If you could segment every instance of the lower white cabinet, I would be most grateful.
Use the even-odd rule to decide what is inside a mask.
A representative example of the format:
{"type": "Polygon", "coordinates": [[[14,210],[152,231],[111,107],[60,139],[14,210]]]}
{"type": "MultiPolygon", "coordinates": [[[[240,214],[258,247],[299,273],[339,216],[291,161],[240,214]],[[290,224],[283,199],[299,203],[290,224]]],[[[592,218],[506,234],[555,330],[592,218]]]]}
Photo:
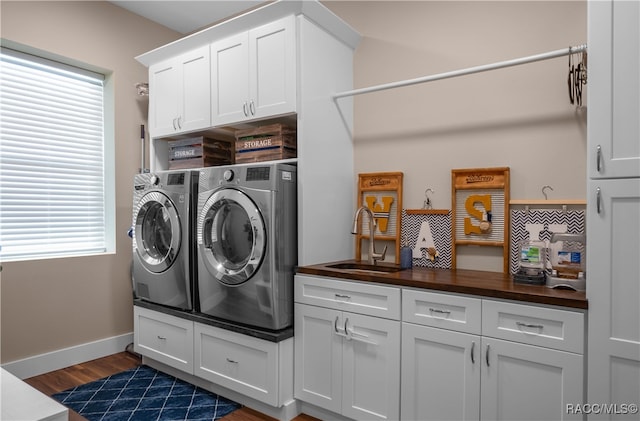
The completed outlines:
{"type": "Polygon", "coordinates": [[[271,405],[278,406],[278,382],[279,362],[278,343],[268,343],[259,339],[202,324],[195,323],[195,361],[194,374],[200,377],[271,405]]]}
{"type": "Polygon", "coordinates": [[[402,382],[401,393],[402,399],[401,412],[403,420],[411,421],[478,420],[480,408],[480,358],[481,340],[480,336],[443,329],[417,325],[409,323],[402,323],[402,382]]]}
{"type": "MultiPolygon", "coordinates": [[[[322,286],[327,298],[321,306],[295,303],[295,369],[294,394],[297,399],[346,417],[359,420],[372,420],[376,419],[397,420],[400,415],[400,321],[346,311],[339,308],[357,308],[359,297],[365,297],[367,285],[325,279],[322,286]]],[[[385,296],[387,291],[390,295],[379,302],[398,301],[392,306],[399,309],[399,288],[380,289],[376,290],[376,296],[385,296]]],[[[296,282],[297,298],[304,284],[308,287],[312,277],[296,282]]]]}
{"type": "Polygon", "coordinates": [[[403,289],[401,419],[409,421],[421,420],[551,420],[580,419],[580,415],[569,413],[566,406],[584,403],[583,367],[584,335],[584,316],[583,312],[448,294],[403,289]]]}
{"type": "Polygon", "coordinates": [[[223,387],[274,407],[281,407],[293,399],[293,337],[279,342],[273,342],[170,315],[138,306],[134,306],[134,350],[140,354],[191,375],[223,387]]]}
{"type": "Polygon", "coordinates": [[[511,421],[523,420],[540,421],[546,420],[551,421],[582,419],[582,415],[570,413],[567,409],[568,405],[575,406],[584,403],[583,392],[583,356],[568,352],[491,338],[482,337],[481,408],[480,420],[511,421]]]}
{"type": "Polygon", "coordinates": [[[194,361],[193,344],[193,322],[166,314],[137,306],[134,306],[134,350],[138,353],[190,374],[193,374],[194,361]]]}

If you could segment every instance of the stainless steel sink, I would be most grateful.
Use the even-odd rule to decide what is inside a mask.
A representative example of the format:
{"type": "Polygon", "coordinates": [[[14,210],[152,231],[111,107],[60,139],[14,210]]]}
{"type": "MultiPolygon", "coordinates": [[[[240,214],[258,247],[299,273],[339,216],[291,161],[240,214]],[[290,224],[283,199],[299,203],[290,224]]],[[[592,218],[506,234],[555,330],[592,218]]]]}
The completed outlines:
{"type": "Polygon", "coordinates": [[[344,263],[340,263],[328,265],[326,266],[327,268],[338,269],[347,271],[351,272],[386,273],[394,273],[403,270],[402,268],[394,266],[389,266],[373,265],[366,263],[356,263],[346,262],[344,263]]]}

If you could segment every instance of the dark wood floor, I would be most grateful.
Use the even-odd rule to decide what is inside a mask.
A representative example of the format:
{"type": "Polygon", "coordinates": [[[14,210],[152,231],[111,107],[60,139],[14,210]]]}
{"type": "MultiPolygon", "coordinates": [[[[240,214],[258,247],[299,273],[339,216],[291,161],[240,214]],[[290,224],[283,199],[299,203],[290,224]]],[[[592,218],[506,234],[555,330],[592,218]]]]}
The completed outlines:
{"type": "MultiPolygon", "coordinates": [[[[80,364],[59,370],[26,379],[24,381],[49,396],[76,386],[88,383],[137,366],[141,364],[140,359],[131,353],[123,352],[114,355],[80,364]]],[[[273,421],[274,419],[251,409],[243,407],[226,416],[221,420],[228,421],[273,421]]],[[[70,409],[69,421],[85,421],[87,420],[70,409]]],[[[317,419],[303,414],[293,419],[297,421],[318,421],[317,419]]]]}

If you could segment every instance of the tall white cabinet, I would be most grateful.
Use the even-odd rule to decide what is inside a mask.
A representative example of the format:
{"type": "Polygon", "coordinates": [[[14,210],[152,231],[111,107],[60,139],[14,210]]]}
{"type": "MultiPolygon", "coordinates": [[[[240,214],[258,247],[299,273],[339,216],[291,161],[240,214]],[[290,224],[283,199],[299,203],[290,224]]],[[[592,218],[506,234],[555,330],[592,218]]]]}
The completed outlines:
{"type": "MultiPolygon", "coordinates": [[[[353,88],[353,53],[361,36],[317,1],[273,1],[260,8],[213,26],[137,57],[138,61],[149,67],[149,85],[150,166],[152,171],[168,170],[168,140],[197,136],[203,136],[233,140],[236,130],[282,122],[297,127],[297,158],[292,160],[298,167],[298,265],[349,258],[354,254],[349,218],[335,219],[334,215],[352,215],[355,198],[352,137],[353,99],[334,101],[332,94],[353,88]]],[[[174,312],[170,317],[158,308],[136,308],[135,349],[147,359],[174,370],[175,374],[215,392],[229,394],[230,398],[276,418],[287,420],[298,414],[298,404],[293,398],[293,338],[284,334],[273,341],[261,340],[204,323],[196,316],[174,312]]],[[[370,365],[347,378],[365,385],[374,367],[370,365]]],[[[356,317],[351,317],[348,324],[353,335],[367,327],[356,317]]],[[[399,373],[399,367],[389,367],[389,372],[399,373]]],[[[364,396],[353,396],[356,406],[364,396]]],[[[349,349],[344,352],[345,361],[349,360],[349,349]]],[[[394,334],[399,338],[399,324],[394,334]]]]}
{"type": "Polygon", "coordinates": [[[318,1],[281,1],[272,3],[186,37],[137,57],[138,61],[149,67],[150,87],[149,99],[150,151],[151,171],[168,170],[168,140],[201,135],[234,140],[235,130],[280,122],[297,127],[298,203],[298,265],[307,265],[353,257],[353,243],[349,218],[334,218],[333,215],[352,215],[355,203],[352,131],[353,113],[353,98],[345,98],[335,101],[331,95],[353,89],[353,53],[360,40],[360,35],[318,1]]]}
{"type": "Polygon", "coordinates": [[[589,302],[588,402],[595,404],[614,404],[603,412],[591,414],[591,419],[637,419],[638,414],[627,411],[623,405],[640,404],[640,112],[640,5],[637,1],[589,1],[588,157],[587,238],[587,295],[589,302]]]}

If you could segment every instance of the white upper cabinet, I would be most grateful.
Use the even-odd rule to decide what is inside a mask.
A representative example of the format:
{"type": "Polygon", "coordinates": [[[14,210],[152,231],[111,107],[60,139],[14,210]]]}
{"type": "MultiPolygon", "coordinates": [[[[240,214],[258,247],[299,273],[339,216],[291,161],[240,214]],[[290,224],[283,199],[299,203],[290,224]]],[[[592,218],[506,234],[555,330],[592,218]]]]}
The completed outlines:
{"type": "Polygon", "coordinates": [[[210,84],[210,62],[209,47],[205,46],[165,61],[150,66],[149,73],[149,117],[150,133],[153,138],[204,129],[211,125],[210,84]]]}
{"type": "Polygon", "coordinates": [[[212,118],[214,125],[225,124],[280,115],[296,111],[296,67],[295,44],[295,16],[288,16],[278,20],[216,42],[211,45],[211,72],[212,118]]]}
{"type": "Polygon", "coordinates": [[[636,1],[589,1],[588,80],[588,124],[589,130],[588,173],[590,178],[640,177],[640,106],[640,25],[640,3],[636,1]]]}

